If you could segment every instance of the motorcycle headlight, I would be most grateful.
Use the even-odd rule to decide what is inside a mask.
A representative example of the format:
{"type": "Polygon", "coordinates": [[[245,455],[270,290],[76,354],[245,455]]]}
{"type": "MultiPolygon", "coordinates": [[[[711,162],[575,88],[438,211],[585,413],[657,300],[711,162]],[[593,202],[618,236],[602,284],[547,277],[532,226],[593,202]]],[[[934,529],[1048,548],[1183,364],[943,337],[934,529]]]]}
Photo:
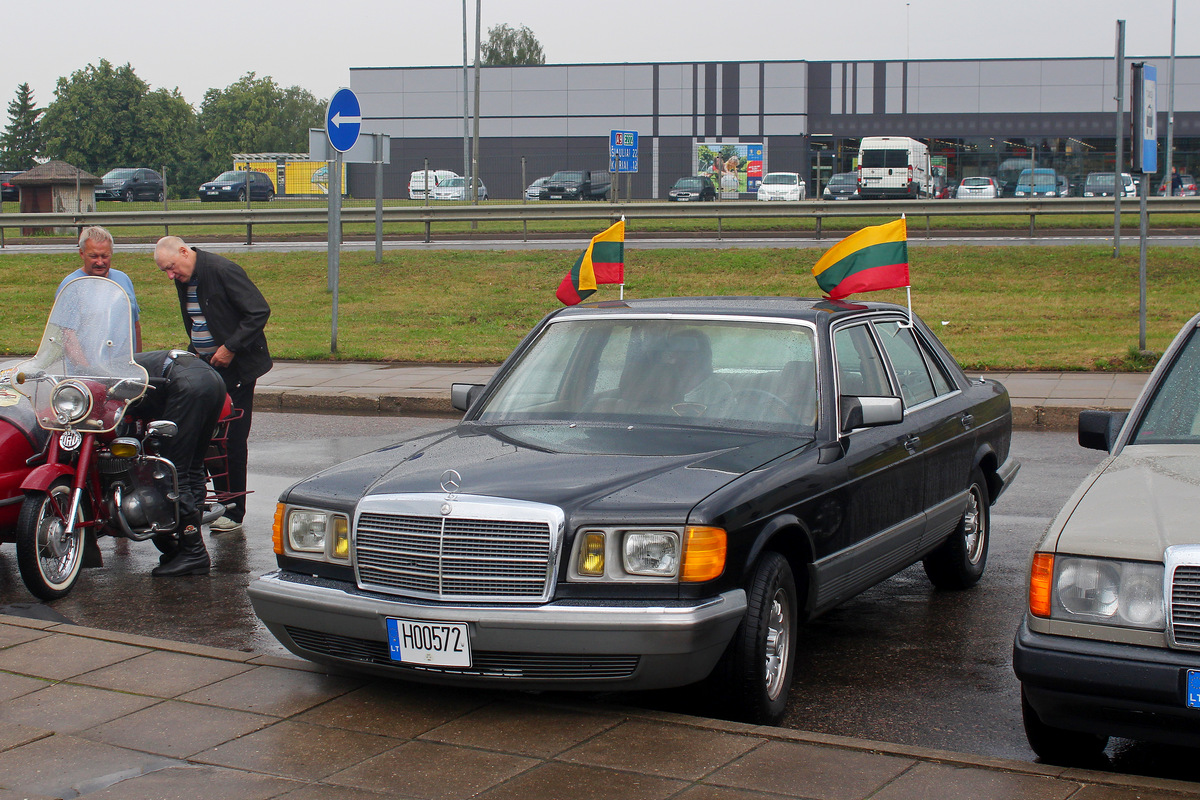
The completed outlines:
{"type": "Polygon", "coordinates": [[[285,526],[289,548],[298,553],[310,553],[323,555],[329,558],[345,561],[349,559],[348,519],[345,515],[310,509],[289,509],[286,515],[285,526]]]}
{"type": "Polygon", "coordinates": [[[92,396],[89,390],[83,385],[73,381],[66,381],[55,387],[51,395],[51,405],[59,421],[65,424],[73,424],[87,417],[92,407],[92,396]]]}
{"type": "Polygon", "coordinates": [[[1051,619],[1157,630],[1165,628],[1164,569],[1162,564],[1064,556],[1055,558],[1055,573],[1051,607],[1051,619]]]}

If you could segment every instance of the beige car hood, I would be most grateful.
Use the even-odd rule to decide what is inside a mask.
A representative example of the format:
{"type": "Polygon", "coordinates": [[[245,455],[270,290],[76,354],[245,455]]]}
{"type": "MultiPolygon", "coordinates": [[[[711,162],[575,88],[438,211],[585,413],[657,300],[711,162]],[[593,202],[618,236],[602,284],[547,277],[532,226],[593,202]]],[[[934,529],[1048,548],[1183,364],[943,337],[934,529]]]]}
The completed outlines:
{"type": "Polygon", "coordinates": [[[1108,461],[1082,485],[1051,528],[1047,543],[1057,552],[1124,559],[1161,562],[1166,546],[1200,542],[1200,445],[1129,445],[1117,456],[1108,461]]]}

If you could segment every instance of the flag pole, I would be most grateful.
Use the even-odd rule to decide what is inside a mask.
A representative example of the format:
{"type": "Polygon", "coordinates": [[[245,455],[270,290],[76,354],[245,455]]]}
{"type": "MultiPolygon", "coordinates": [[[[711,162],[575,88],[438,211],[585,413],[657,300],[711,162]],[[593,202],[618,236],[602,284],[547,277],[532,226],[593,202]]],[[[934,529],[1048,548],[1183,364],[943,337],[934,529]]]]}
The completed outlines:
{"type": "MultiPolygon", "coordinates": [[[[623,301],[624,284],[623,279],[619,287],[619,299],[623,301]]],[[[625,221],[625,216],[622,213],[620,220],[623,224],[625,221]]],[[[624,250],[624,240],[622,243],[622,253],[624,250]]],[[[622,279],[625,272],[622,269],[622,279]]]]}
{"type": "MultiPolygon", "coordinates": [[[[911,295],[911,283],[906,287],[906,293],[908,309],[908,320],[907,324],[901,322],[901,327],[910,328],[914,328],[911,295]]],[[[906,213],[902,213],[901,218],[906,221],[906,213]]],[[[906,226],[904,231],[907,231],[906,226]]]]}

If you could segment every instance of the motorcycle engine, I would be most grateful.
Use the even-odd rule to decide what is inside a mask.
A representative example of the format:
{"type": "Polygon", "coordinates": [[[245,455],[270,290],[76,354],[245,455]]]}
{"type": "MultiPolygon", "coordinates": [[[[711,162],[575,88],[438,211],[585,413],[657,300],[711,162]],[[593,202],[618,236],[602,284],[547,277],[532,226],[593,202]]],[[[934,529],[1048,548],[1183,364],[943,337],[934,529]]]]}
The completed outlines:
{"type": "Polygon", "coordinates": [[[130,491],[124,492],[121,501],[121,511],[131,528],[135,530],[147,530],[155,522],[162,523],[173,519],[173,510],[160,490],[156,487],[139,486],[130,491]]]}

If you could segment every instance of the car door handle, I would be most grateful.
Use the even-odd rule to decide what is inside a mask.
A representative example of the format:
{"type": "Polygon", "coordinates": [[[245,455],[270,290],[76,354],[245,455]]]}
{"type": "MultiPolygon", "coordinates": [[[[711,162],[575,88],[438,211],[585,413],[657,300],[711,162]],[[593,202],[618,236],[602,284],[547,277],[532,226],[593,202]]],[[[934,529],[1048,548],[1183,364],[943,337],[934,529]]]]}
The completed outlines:
{"type": "Polygon", "coordinates": [[[964,413],[960,418],[960,422],[965,429],[969,429],[973,426],[974,418],[972,414],[968,413],[964,413]]]}
{"type": "Polygon", "coordinates": [[[906,450],[911,453],[915,453],[917,450],[920,443],[920,437],[914,435],[904,440],[903,445],[906,450]]]}

